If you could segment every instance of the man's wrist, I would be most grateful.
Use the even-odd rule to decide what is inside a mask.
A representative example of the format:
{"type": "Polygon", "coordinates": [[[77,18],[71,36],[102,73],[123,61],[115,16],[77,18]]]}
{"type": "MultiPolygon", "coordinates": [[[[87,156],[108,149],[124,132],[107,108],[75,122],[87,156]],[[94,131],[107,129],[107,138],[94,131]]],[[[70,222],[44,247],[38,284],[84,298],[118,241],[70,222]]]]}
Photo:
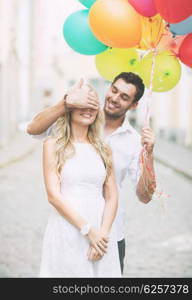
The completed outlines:
{"type": "Polygon", "coordinates": [[[63,115],[65,113],[65,109],[64,102],[63,98],[53,106],[55,110],[56,113],[57,111],[57,116],[59,117],[63,115]]]}
{"type": "Polygon", "coordinates": [[[147,157],[150,159],[153,159],[153,149],[152,151],[148,151],[147,153],[147,157]]]}
{"type": "Polygon", "coordinates": [[[66,100],[66,99],[68,95],[69,94],[65,94],[63,98],[63,101],[65,113],[67,111],[66,100]]]}
{"type": "Polygon", "coordinates": [[[65,94],[63,99],[64,103],[65,111],[71,111],[74,107],[75,106],[71,103],[68,102],[70,102],[69,99],[70,101],[69,96],[68,94],[65,94]],[[69,100],[67,102],[67,96],[69,100]]]}
{"type": "Polygon", "coordinates": [[[146,147],[146,149],[148,157],[153,157],[154,145],[151,146],[149,147],[150,146],[146,147]]]}

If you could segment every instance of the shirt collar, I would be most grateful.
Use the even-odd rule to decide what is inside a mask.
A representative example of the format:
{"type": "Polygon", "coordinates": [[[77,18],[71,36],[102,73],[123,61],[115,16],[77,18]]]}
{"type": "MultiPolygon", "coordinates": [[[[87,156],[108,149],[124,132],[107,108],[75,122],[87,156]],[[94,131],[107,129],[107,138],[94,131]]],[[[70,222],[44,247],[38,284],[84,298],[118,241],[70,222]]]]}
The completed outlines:
{"type": "Polygon", "coordinates": [[[114,131],[108,136],[110,136],[121,133],[126,132],[134,133],[133,132],[134,130],[132,126],[131,126],[127,117],[125,117],[125,118],[121,126],[120,126],[114,131]]]}

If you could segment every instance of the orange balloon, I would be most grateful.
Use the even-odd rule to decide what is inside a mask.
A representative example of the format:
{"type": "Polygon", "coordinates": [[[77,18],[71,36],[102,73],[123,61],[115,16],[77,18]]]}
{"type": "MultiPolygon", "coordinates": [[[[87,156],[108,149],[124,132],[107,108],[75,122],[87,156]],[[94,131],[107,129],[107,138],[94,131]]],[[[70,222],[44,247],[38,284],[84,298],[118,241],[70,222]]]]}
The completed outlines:
{"type": "Polygon", "coordinates": [[[133,7],[129,4],[128,0],[97,0],[92,6],[89,13],[89,23],[92,31],[95,36],[103,43],[108,46],[118,48],[128,48],[133,47],[139,44],[141,37],[141,23],[140,16],[133,7]]]}

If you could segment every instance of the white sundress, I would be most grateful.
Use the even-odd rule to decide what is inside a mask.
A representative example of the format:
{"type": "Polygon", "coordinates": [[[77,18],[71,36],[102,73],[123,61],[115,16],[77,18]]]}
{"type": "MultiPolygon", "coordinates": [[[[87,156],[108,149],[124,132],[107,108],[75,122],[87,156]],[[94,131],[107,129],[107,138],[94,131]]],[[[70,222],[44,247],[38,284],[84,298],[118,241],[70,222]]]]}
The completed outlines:
{"type": "MultiPolygon", "coordinates": [[[[87,254],[89,247],[89,242],[87,238],[81,234],[77,228],[71,224],[53,208],[45,232],[43,242],[39,277],[83,277],[87,278],[92,277],[121,277],[121,273],[115,228],[113,225],[110,234],[107,252],[100,261],[88,261],[87,254]]],[[[102,159],[91,144],[87,143],[74,143],[75,149],[75,155],[66,161],[61,173],[61,192],[65,200],[69,201],[70,205],[83,217],[94,226],[95,229],[99,229],[101,224],[104,209],[105,201],[103,197],[103,186],[106,175],[106,171],[102,159]]]]}

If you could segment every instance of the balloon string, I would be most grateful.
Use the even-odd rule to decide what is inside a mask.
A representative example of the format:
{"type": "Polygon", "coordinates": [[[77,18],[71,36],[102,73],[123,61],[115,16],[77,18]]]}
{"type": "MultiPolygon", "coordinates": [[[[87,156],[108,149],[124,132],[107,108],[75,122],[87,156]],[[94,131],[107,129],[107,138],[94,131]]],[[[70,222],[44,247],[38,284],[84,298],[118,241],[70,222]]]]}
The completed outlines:
{"type": "Polygon", "coordinates": [[[150,80],[149,90],[148,95],[146,101],[147,99],[146,108],[146,114],[144,123],[145,127],[149,127],[149,124],[151,112],[151,106],[152,94],[153,82],[155,70],[155,59],[157,54],[157,50],[155,47],[153,50],[152,64],[150,80]]]}
{"type": "MultiPolygon", "coordinates": [[[[141,151],[140,156],[139,165],[141,174],[141,178],[143,185],[144,191],[149,195],[152,193],[153,197],[161,201],[160,203],[163,214],[165,214],[165,207],[163,201],[163,197],[168,198],[166,197],[170,197],[170,195],[167,195],[158,187],[155,188],[156,178],[154,171],[149,164],[148,159],[148,153],[146,149],[145,143],[141,151]],[[150,191],[154,191],[154,194],[153,192],[150,191]]],[[[152,96],[153,82],[155,70],[155,62],[156,56],[158,53],[157,48],[155,48],[151,51],[153,51],[152,64],[150,80],[149,91],[146,99],[147,101],[146,106],[146,114],[144,123],[146,127],[149,127],[149,124],[151,112],[151,104],[152,96]]]]}
{"type": "MultiPolygon", "coordinates": [[[[163,213],[165,213],[165,209],[162,197],[165,196],[169,197],[169,195],[165,195],[162,190],[158,189],[160,188],[155,187],[156,183],[156,177],[154,171],[149,164],[148,157],[148,153],[146,148],[146,144],[145,143],[141,151],[140,156],[139,165],[141,174],[141,178],[143,185],[144,193],[145,191],[147,195],[152,195],[152,196],[157,198],[157,200],[161,200],[161,202],[160,202],[163,213]]],[[[156,57],[158,53],[158,45],[160,42],[164,34],[160,34],[160,30],[162,23],[160,23],[159,26],[158,38],[158,42],[156,46],[152,50],[152,64],[150,78],[149,90],[146,99],[146,113],[144,121],[144,126],[149,128],[150,124],[151,108],[152,97],[153,83],[155,71],[155,63],[156,57]]]]}
{"type": "MultiPolygon", "coordinates": [[[[139,165],[141,173],[141,178],[144,190],[149,196],[154,188],[155,180],[155,176],[154,172],[150,166],[149,167],[148,158],[148,153],[146,149],[146,145],[144,144],[140,154],[139,165]]],[[[153,51],[152,63],[151,74],[150,79],[149,92],[146,99],[146,114],[144,123],[145,127],[149,127],[149,123],[151,111],[150,107],[152,95],[153,81],[155,69],[155,58],[157,54],[157,52],[156,47],[153,51]]]]}

